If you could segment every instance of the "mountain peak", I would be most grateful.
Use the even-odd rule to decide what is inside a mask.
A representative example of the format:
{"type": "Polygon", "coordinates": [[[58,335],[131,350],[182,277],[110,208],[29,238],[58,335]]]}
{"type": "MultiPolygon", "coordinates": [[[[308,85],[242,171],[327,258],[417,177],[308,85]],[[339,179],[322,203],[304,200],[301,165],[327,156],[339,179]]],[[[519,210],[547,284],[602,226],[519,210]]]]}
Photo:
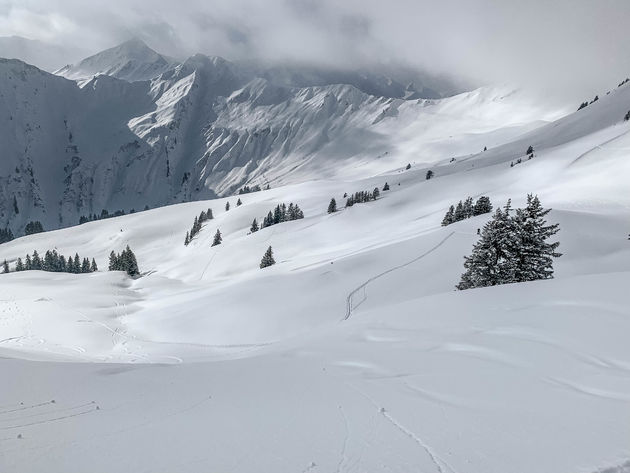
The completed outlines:
{"type": "Polygon", "coordinates": [[[56,74],[61,75],[69,79],[78,80],[89,78],[98,75],[108,75],[131,82],[149,80],[156,77],[173,65],[170,60],[150,48],[144,41],[137,37],[133,37],[118,45],[100,52],[85,59],[76,64],[67,66],[57,71],[56,74]]]}

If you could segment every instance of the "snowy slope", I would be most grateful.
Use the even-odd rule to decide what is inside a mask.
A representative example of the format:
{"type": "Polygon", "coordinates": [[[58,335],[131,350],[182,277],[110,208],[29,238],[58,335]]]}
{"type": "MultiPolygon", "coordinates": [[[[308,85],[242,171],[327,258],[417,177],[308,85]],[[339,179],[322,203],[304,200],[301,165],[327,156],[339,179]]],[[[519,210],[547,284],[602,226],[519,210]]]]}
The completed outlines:
{"type": "MultiPolygon", "coordinates": [[[[629,220],[630,124],[620,121],[628,90],[621,88],[600,105],[519,136],[522,115],[504,114],[504,95],[480,91],[437,103],[415,104],[426,119],[404,121],[413,104],[397,107],[401,139],[389,164],[406,161],[413,149],[428,150],[409,171],[388,171],[365,159],[363,180],[342,167],[345,177],[286,185],[242,196],[243,206],[235,207],[233,197],[177,205],[23,238],[0,246],[0,261],[55,247],[62,253],[94,257],[103,271],[109,252],[132,245],[144,276],[134,281],[117,272],[74,275],[27,272],[0,276],[0,368],[11,383],[0,392],[0,469],[12,472],[213,471],[383,471],[476,472],[626,473],[630,467],[630,392],[629,307],[625,289],[630,281],[629,220]],[[440,227],[447,206],[467,196],[489,195],[496,207],[509,198],[521,206],[527,192],[538,193],[544,205],[554,209],[549,218],[560,223],[561,258],[556,261],[556,279],[462,292],[452,291],[462,270],[462,257],[468,253],[487,215],[440,227]],[[260,218],[279,202],[298,202],[307,218],[247,234],[252,218],[260,218]],[[329,198],[342,202],[342,193],[382,186],[386,180],[393,188],[377,201],[326,214],[329,198]],[[182,241],[196,214],[210,206],[215,216],[187,248],[182,241]],[[277,264],[262,271],[257,265],[267,246],[273,245],[277,264]],[[522,155],[530,142],[537,149],[535,158],[510,168],[510,161],[522,155]],[[210,247],[216,228],[223,232],[224,244],[210,247]],[[431,157],[441,152],[445,162],[437,167],[431,157]],[[435,179],[424,180],[428,167],[436,170],[435,179]],[[227,199],[234,207],[223,211],[227,199]]],[[[277,97],[264,83],[255,83],[229,96],[237,104],[277,97]]],[[[171,79],[179,88],[191,87],[185,70],[171,79]]],[[[338,107],[323,95],[320,103],[334,118],[338,107]]],[[[393,129],[394,119],[379,120],[383,132],[393,129]]],[[[351,90],[335,91],[351,103],[351,90]]],[[[164,110],[177,106],[165,98],[164,110]]]]}
{"type": "MultiPolygon", "coordinates": [[[[406,100],[368,95],[351,85],[336,84],[320,86],[290,87],[249,75],[236,65],[221,58],[196,55],[149,81],[130,82],[102,75],[75,83],[41,71],[15,60],[0,61],[0,139],[3,143],[0,178],[4,184],[0,196],[0,225],[11,227],[19,235],[27,221],[39,218],[47,229],[74,225],[81,215],[109,211],[138,209],[232,194],[245,185],[278,186],[319,178],[355,178],[390,171],[410,162],[434,162],[503,143],[559,115],[530,102],[525,95],[506,88],[485,89],[441,100],[406,100]],[[14,212],[14,196],[20,213],[14,212]]],[[[142,49],[138,64],[152,64],[153,53],[134,43],[103,54],[108,58],[123,49],[142,49]]]]}
{"type": "Polygon", "coordinates": [[[55,71],[55,74],[74,80],[88,79],[98,75],[107,75],[131,82],[149,80],[158,76],[173,66],[176,61],[159,54],[150,48],[141,40],[134,38],[112,48],[102,51],[75,64],[67,65],[55,71]]]}

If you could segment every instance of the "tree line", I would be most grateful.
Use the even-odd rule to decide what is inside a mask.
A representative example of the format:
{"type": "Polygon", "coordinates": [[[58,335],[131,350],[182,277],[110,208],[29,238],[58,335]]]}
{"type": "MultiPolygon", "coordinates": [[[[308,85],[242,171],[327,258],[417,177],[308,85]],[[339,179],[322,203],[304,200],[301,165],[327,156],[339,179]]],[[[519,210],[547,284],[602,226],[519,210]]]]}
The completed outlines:
{"type": "Polygon", "coordinates": [[[465,219],[491,212],[493,207],[488,196],[482,196],[473,204],[473,197],[467,197],[462,203],[461,199],[456,206],[452,205],[449,208],[442,221],[441,225],[446,226],[465,219]]]}
{"type": "MultiPolygon", "coordinates": [[[[67,258],[63,255],[59,254],[56,250],[48,250],[42,258],[35,249],[32,256],[28,253],[23,261],[21,257],[16,260],[15,271],[17,272],[33,270],[38,270],[50,272],[63,272],[76,274],[83,273],[88,273],[98,271],[97,265],[93,257],[90,263],[88,258],[81,259],[77,253],[72,257],[67,258]]],[[[9,273],[9,265],[6,259],[3,263],[3,273],[9,273]]]]}
{"type": "MultiPolygon", "coordinates": [[[[79,219],[79,225],[89,222],[112,218],[126,215],[125,210],[117,210],[112,213],[105,209],[102,209],[101,213],[99,214],[94,213],[94,214],[91,213],[86,216],[82,215],[79,219]]],[[[137,211],[133,207],[129,212],[129,214],[133,214],[137,211]]],[[[150,210],[147,204],[144,208],[144,211],[150,210]]]]}
{"type": "Polygon", "coordinates": [[[498,208],[490,221],[485,224],[470,256],[465,257],[465,270],[456,288],[460,290],[552,278],[553,274],[553,259],[562,256],[556,251],[560,243],[547,241],[559,231],[559,224],[547,224],[545,217],[551,210],[543,208],[537,196],[529,194],[527,198],[526,208],[512,209],[510,199],[503,208],[498,208]]]}

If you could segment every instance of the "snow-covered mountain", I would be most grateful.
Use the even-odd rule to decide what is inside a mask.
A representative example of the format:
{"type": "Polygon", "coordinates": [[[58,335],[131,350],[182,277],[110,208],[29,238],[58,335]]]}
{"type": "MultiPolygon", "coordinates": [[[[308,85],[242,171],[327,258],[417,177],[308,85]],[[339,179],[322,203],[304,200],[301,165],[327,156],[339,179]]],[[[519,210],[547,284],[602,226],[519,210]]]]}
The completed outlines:
{"type": "Polygon", "coordinates": [[[131,82],[149,80],[156,77],[170,68],[175,64],[174,60],[159,54],[150,48],[141,39],[133,38],[119,45],[101,52],[82,60],[76,64],[67,65],[57,70],[55,74],[74,80],[88,79],[98,75],[107,75],[131,82]]]}
{"type": "MultiPolygon", "coordinates": [[[[465,134],[501,129],[496,135],[486,135],[479,147],[498,144],[552,116],[523,102],[523,98],[504,89],[489,89],[438,100],[397,98],[371,95],[350,84],[303,85],[310,80],[326,82],[321,71],[316,79],[302,77],[286,80],[286,74],[258,72],[218,57],[194,56],[176,65],[136,39],[87,59],[58,73],[82,79],[76,82],[50,74],[16,60],[0,60],[0,140],[3,144],[0,166],[0,226],[9,226],[18,234],[29,220],[41,220],[48,229],[76,224],[81,215],[119,210],[129,210],[232,194],[245,185],[273,186],[335,176],[353,177],[386,171],[409,162],[423,161],[476,151],[452,146],[465,134]],[[462,123],[461,135],[451,136],[448,149],[433,148],[429,136],[442,143],[441,120],[462,123]]],[[[419,94],[412,86],[405,93],[419,94]]]]}
{"type": "MultiPolygon", "coordinates": [[[[186,159],[176,151],[191,116],[216,113],[211,130],[224,129],[225,152],[217,144],[199,166],[231,166],[218,158],[258,152],[279,122],[286,124],[292,153],[268,165],[269,173],[292,183],[241,196],[240,207],[232,196],[175,205],[21,238],[0,246],[0,258],[14,268],[18,257],[51,249],[96,259],[101,270],[87,275],[30,271],[0,275],[0,369],[5,382],[0,392],[0,470],[4,472],[101,473],[136,471],[177,472],[301,472],[570,473],[627,473],[630,468],[630,350],[629,346],[630,218],[630,122],[623,119],[630,108],[630,83],[585,108],[546,125],[549,116],[509,91],[483,89],[440,101],[401,101],[368,96],[349,86],[282,88],[260,79],[231,87],[238,76],[227,63],[199,56],[156,81],[133,84],[102,76],[81,87],[12,61],[12,73],[29,93],[28,99],[9,103],[12,112],[41,118],[34,110],[50,111],[26,136],[41,137],[45,127],[70,140],[63,122],[51,110],[72,111],[72,155],[82,157],[68,179],[79,183],[84,161],[99,171],[99,153],[124,132],[135,137],[145,151],[174,123],[171,176],[186,159]],[[554,279],[454,292],[467,255],[489,215],[481,215],[441,227],[447,207],[468,196],[488,195],[496,209],[512,197],[515,208],[523,205],[527,193],[535,193],[551,211],[545,219],[560,224],[554,279]],[[280,203],[298,202],[306,217],[249,233],[250,224],[280,203]],[[128,246],[137,254],[142,278],[106,271],[109,253],[128,246]],[[337,175],[298,183],[301,171],[281,168],[300,151],[290,140],[321,150],[315,159],[304,159],[304,175],[337,175]],[[343,208],[343,193],[384,187],[379,200],[343,208]],[[196,216],[210,207],[215,213],[187,247],[183,241],[196,216]],[[260,258],[271,245],[277,264],[261,271],[260,258]],[[249,131],[266,123],[271,131],[255,140],[249,131]],[[330,198],[335,197],[341,210],[327,214],[330,198]],[[91,144],[92,127],[100,127],[103,137],[91,144]],[[374,155],[380,141],[387,143],[389,154],[374,155]],[[250,134],[238,148],[232,133],[250,134]],[[223,234],[223,244],[211,246],[217,228],[223,234]],[[323,133],[337,140],[314,146],[323,133]],[[56,96],[78,100],[71,107],[56,96]],[[525,157],[527,146],[535,147],[532,159],[525,157]],[[368,143],[374,153],[357,152],[368,143]],[[116,128],[127,117],[128,127],[116,128]]],[[[114,194],[152,180],[149,156],[126,160],[136,152],[125,150],[107,164],[114,194]]],[[[1,187],[20,185],[43,192],[54,165],[41,172],[24,171],[1,187]]],[[[208,130],[198,136],[201,143],[220,143],[208,130]]]]}

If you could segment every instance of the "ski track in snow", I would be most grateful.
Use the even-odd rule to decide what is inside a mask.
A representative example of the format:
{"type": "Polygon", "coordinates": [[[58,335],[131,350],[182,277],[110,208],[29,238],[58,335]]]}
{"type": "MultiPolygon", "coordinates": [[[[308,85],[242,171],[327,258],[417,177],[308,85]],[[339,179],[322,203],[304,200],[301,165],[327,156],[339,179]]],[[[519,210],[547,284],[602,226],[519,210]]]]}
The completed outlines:
{"type": "Polygon", "coordinates": [[[346,308],[346,313],[343,320],[348,320],[352,315],[352,311],[367,299],[367,295],[364,291],[364,298],[355,306],[353,306],[353,298],[359,291],[364,290],[370,283],[395,271],[410,265],[420,260],[433,252],[439,248],[457,232],[452,231],[437,244],[433,247],[419,256],[407,262],[384,271],[370,278],[349,293],[347,297],[346,308]]]}

